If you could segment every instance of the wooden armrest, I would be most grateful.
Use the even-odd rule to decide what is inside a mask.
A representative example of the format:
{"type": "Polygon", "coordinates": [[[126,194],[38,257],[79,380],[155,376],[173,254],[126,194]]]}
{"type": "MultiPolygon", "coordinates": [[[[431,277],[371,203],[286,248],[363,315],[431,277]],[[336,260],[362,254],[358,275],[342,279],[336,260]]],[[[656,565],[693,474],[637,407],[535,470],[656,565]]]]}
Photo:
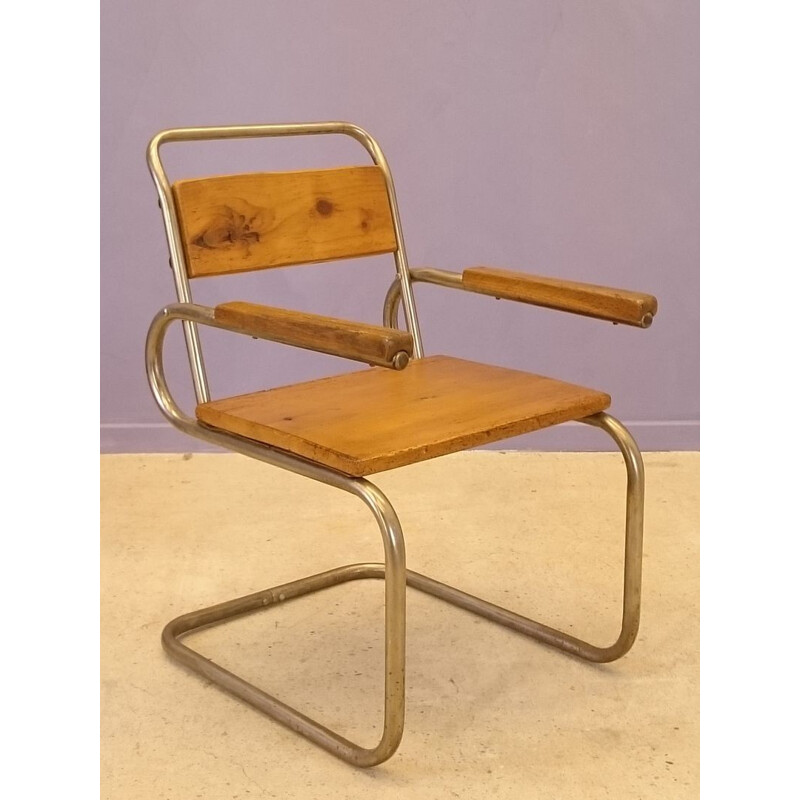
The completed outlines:
{"type": "Polygon", "coordinates": [[[463,270],[462,287],[466,290],[610,321],[646,328],[650,326],[657,311],[657,299],[652,295],[583,283],[574,282],[488,267],[476,267],[463,270]]]}
{"type": "Polygon", "coordinates": [[[214,311],[215,320],[231,330],[260,338],[356,360],[379,366],[401,369],[405,367],[413,350],[413,339],[409,333],[388,328],[297,311],[271,307],[245,302],[236,301],[217,305],[214,311]]]}

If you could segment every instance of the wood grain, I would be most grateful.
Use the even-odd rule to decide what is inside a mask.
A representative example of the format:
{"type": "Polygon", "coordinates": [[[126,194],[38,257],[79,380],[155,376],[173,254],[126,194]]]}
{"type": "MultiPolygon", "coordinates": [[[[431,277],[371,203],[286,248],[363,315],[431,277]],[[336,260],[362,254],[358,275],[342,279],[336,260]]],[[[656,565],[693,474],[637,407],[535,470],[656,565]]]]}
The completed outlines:
{"type": "Polygon", "coordinates": [[[574,282],[488,267],[476,267],[463,270],[462,287],[471,291],[605,320],[641,327],[649,327],[657,310],[657,299],[652,295],[584,283],[574,282]]]}
{"type": "Polygon", "coordinates": [[[372,474],[597,413],[610,406],[610,397],[602,392],[519,371],[441,356],[413,360],[404,371],[371,369],[206,403],[196,407],[200,422],[283,449],[354,476],[372,474]]]}
{"type": "Polygon", "coordinates": [[[413,340],[410,333],[389,328],[286,309],[270,307],[246,302],[235,301],[219,305],[215,309],[215,319],[236,331],[282,343],[382,366],[393,366],[394,357],[404,352],[410,357],[413,350],[413,340]]]}
{"type": "Polygon", "coordinates": [[[173,189],[189,277],[199,277],[392,252],[397,247],[385,182],[381,171],[376,165],[319,170],[231,175],[175,182],[173,189]]]}

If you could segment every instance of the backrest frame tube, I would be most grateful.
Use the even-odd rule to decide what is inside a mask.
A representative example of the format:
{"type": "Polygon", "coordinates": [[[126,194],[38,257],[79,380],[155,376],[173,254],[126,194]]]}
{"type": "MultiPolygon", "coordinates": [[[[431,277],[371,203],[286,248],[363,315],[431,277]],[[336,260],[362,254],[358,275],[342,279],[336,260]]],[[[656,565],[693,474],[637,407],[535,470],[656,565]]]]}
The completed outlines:
{"type": "MultiPolygon", "coordinates": [[[[178,128],[163,131],[154,136],[147,149],[147,163],[157,190],[163,217],[178,301],[184,303],[192,303],[191,291],[172,190],[160,157],[160,145],[171,142],[306,135],[333,134],[347,135],[357,140],[368,152],[374,164],[380,168],[385,179],[397,246],[394,255],[397,275],[399,280],[407,328],[413,339],[413,358],[421,358],[424,354],[394,185],[390,170],[383,153],[376,141],[362,128],[348,122],[322,122],[312,123],[275,124],[178,128]]],[[[184,330],[192,378],[198,404],[208,402],[210,398],[208,383],[196,323],[184,321],[184,330]]]]}

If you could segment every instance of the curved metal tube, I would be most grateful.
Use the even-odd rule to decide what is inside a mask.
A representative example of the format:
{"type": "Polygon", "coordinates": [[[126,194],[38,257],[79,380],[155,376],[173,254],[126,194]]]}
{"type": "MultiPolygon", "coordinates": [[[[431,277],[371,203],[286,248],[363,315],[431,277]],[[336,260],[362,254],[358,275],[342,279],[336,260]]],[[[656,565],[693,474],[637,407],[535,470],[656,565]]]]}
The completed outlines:
{"type": "Polygon", "coordinates": [[[383,306],[382,319],[383,326],[389,328],[398,329],[398,306],[400,298],[400,284],[396,277],[392,282],[386,294],[383,306]]]}
{"type": "Polygon", "coordinates": [[[214,320],[213,309],[190,304],[176,304],[163,309],[151,323],[146,340],[146,369],[151,390],[162,414],[177,428],[187,434],[343,490],[357,497],[365,503],[377,521],[384,545],[385,565],[377,565],[379,572],[356,565],[300,581],[179,617],[167,625],[161,637],[165,649],[183,663],[319,745],[358,766],[373,766],[389,758],[396,750],[402,738],[405,709],[405,671],[406,583],[405,548],[401,525],[393,508],[381,490],[364,478],[356,478],[255,442],[204,427],[181,410],[168,388],[163,367],[163,344],[168,326],[179,319],[224,328],[214,320]],[[385,690],[384,729],[380,742],[373,748],[360,747],[210,661],[181,643],[177,637],[186,632],[268,604],[329,586],[342,581],[364,577],[385,577],[385,690]]]}
{"type": "Polygon", "coordinates": [[[162,350],[167,327],[177,319],[223,327],[213,319],[213,309],[189,304],[179,304],[163,309],[153,320],[147,335],[146,358],[148,381],[160,410],[174,426],[188,434],[341,489],[362,499],[377,520],[384,544],[385,564],[352,564],[182,616],[169,623],[161,636],[165,649],[178,660],[285,725],[348,762],[361,767],[373,766],[387,760],[398,748],[404,729],[405,691],[406,584],[563,651],[589,661],[603,663],[618,659],[632,647],[638,631],[640,614],[644,493],[644,469],[641,454],[632,436],[620,422],[604,412],[579,421],[605,430],[618,445],[626,465],[627,479],[623,605],[621,629],[616,641],[608,647],[599,647],[406,568],[403,531],[395,511],[381,490],[363,478],[355,478],[262,444],[202,426],[180,409],[168,388],[164,374],[162,350]],[[188,648],[177,637],[194,629],[343,582],[363,578],[385,578],[385,650],[384,725],[380,742],[373,748],[362,748],[188,648]]]}
{"type": "MultiPolygon", "coordinates": [[[[462,289],[462,274],[434,268],[416,268],[410,270],[410,276],[411,282],[424,282],[451,288],[462,289]]],[[[388,289],[385,299],[383,309],[383,326],[398,329],[398,308],[401,297],[401,285],[396,277],[388,289]]]]}
{"type": "Polygon", "coordinates": [[[627,473],[623,599],[623,608],[620,634],[614,644],[605,648],[592,648],[588,659],[605,662],[618,659],[630,650],[637,636],[640,619],[643,546],[644,508],[644,465],[640,450],[634,438],[621,422],[604,411],[578,421],[603,429],[615,441],[623,457],[627,473]]]}
{"type": "Polygon", "coordinates": [[[397,749],[403,736],[405,711],[405,554],[402,533],[395,513],[380,491],[373,487],[359,495],[373,512],[383,534],[386,564],[364,563],[347,565],[177,617],[164,628],[161,642],[168,653],[182,663],[246,702],[337,756],[359,767],[374,766],[388,759],[397,749]],[[206,658],[182,643],[178,637],[189,632],[349,581],[371,579],[385,579],[385,651],[384,724],[380,742],[373,748],[361,747],[206,658]]]}
{"type": "Polygon", "coordinates": [[[614,440],[622,453],[627,472],[627,486],[622,619],[620,633],[612,645],[601,647],[595,645],[421,574],[408,570],[407,575],[408,585],[529,637],[590,662],[607,663],[618,659],[630,650],[637,635],[640,617],[644,490],[644,468],[640,452],[631,435],[619,421],[604,412],[578,421],[604,429],[614,440]]]}

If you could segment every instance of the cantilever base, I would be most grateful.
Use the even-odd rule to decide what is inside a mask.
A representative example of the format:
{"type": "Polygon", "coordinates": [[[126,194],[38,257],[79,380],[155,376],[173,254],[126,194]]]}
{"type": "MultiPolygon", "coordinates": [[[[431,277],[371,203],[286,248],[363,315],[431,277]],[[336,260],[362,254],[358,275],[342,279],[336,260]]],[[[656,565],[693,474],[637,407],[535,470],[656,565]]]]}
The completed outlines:
{"type": "MultiPolygon", "coordinates": [[[[348,762],[358,766],[372,766],[388,758],[399,744],[377,759],[375,749],[362,748],[189,648],[179,639],[184,634],[330,587],[354,580],[385,578],[385,566],[379,563],[359,563],[344,566],[180,616],[166,626],[162,635],[163,648],[175,659],[266,714],[348,762]]],[[[611,661],[623,655],[632,644],[635,633],[621,648],[618,643],[608,648],[600,648],[493,604],[409,569],[406,573],[407,585],[586,660],[598,662],[611,661]]],[[[399,727],[402,736],[402,719],[389,726],[399,727]]],[[[386,707],[387,715],[392,713],[391,707],[386,707]]]]}
{"type": "MultiPolygon", "coordinates": [[[[400,712],[399,735],[390,752],[376,753],[377,748],[369,749],[361,747],[334,732],[189,648],[179,639],[184,634],[330,587],[353,580],[385,577],[385,565],[376,563],[362,563],[344,566],[180,616],[170,622],[162,631],[162,644],[167,653],[181,663],[300,734],[345,760],[358,766],[371,766],[385,760],[394,752],[402,735],[403,708],[393,709],[400,712]]],[[[387,704],[387,717],[394,712],[387,704]]]]}
{"type": "MultiPolygon", "coordinates": [[[[619,636],[611,646],[598,647],[418,573],[406,570],[401,528],[392,507],[377,488],[362,479],[352,479],[304,464],[302,472],[358,495],[373,511],[384,538],[386,563],[350,564],[178,617],[166,626],[161,637],[165,650],[176,660],[347,762],[360,767],[374,766],[386,760],[395,752],[403,735],[405,704],[405,597],[407,585],[575,656],[594,662],[611,662],[628,652],[637,635],[640,611],[644,486],[641,454],[627,430],[614,418],[602,413],[581,420],[605,430],[617,442],[626,464],[627,480],[622,622],[619,636]],[[384,579],[386,590],[385,615],[385,682],[384,725],[381,741],[373,748],[361,747],[197,653],[179,640],[183,634],[345,582],[360,579],[384,579]]],[[[238,445],[242,452],[301,471],[285,457],[260,451],[249,452],[249,445],[238,445]]]]}

